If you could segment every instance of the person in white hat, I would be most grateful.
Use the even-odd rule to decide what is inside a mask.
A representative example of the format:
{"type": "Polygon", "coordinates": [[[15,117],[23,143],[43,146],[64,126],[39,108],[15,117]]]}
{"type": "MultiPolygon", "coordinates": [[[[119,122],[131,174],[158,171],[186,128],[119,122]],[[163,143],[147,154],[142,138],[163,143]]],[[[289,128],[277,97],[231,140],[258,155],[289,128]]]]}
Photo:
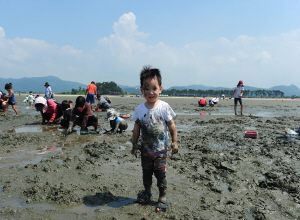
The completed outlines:
{"type": "Polygon", "coordinates": [[[42,118],[42,124],[45,124],[47,120],[48,124],[52,124],[55,120],[57,120],[61,117],[63,113],[60,105],[52,100],[46,100],[46,99],[42,97],[39,97],[35,99],[35,106],[36,110],[41,112],[42,118]]]}

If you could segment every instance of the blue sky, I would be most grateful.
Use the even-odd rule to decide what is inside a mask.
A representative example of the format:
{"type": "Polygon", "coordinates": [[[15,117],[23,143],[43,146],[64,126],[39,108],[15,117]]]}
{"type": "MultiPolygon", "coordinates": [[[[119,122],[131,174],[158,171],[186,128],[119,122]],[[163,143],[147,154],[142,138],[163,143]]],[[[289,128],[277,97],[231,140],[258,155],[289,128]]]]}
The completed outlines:
{"type": "Polygon", "coordinates": [[[300,0],[230,0],[226,1],[206,0],[177,1],[165,0],[140,1],[132,0],[104,1],[54,0],[48,1],[24,0],[0,0],[0,78],[16,78],[54,75],[62,79],[87,84],[91,81],[102,82],[113,81],[120,85],[134,86],[139,85],[139,73],[143,65],[150,65],[161,70],[164,88],[197,84],[211,86],[234,87],[239,80],[243,80],[245,85],[266,88],[279,85],[297,85],[300,89],[300,67],[299,63],[300,51],[300,0]]]}

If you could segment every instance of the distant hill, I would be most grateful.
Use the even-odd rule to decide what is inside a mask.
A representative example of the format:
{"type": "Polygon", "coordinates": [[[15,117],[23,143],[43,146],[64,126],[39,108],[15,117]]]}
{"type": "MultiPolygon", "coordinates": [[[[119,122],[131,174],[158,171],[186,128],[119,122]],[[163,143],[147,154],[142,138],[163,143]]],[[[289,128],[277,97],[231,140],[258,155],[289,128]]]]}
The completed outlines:
{"type": "Polygon", "coordinates": [[[294,96],[292,95],[300,96],[300,89],[296,86],[292,84],[293,85],[287,86],[282,85],[278,86],[275,86],[268,89],[271,90],[279,90],[283,92],[284,92],[285,96],[294,96]]]}
{"type": "Polygon", "coordinates": [[[122,90],[130,94],[138,94],[142,93],[140,91],[140,86],[132,87],[122,85],[118,85],[122,90]]]}
{"type": "MultiPolygon", "coordinates": [[[[30,90],[34,93],[44,93],[45,88],[44,86],[45,82],[48,82],[53,90],[54,93],[69,92],[73,89],[86,88],[86,84],[75,82],[62,80],[57,77],[53,76],[46,76],[44,77],[26,77],[18,79],[7,78],[9,79],[0,78],[0,90],[6,92],[4,88],[5,84],[11,82],[13,85],[13,90],[16,92],[24,92],[28,93],[30,90]]],[[[288,86],[280,85],[281,86],[276,86],[269,88],[261,88],[248,86],[244,86],[246,90],[278,90],[284,92],[284,96],[300,96],[300,90],[297,86],[293,85],[288,86]]],[[[198,90],[233,90],[234,87],[230,88],[222,87],[215,87],[202,85],[198,85],[194,84],[195,85],[183,86],[173,86],[167,89],[169,90],[171,89],[182,90],[187,89],[187,90],[191,89],[198,90]]],[[[133,94],[140,94],[140,86],[130,87],[131,86],[118,85],[122,90],[128,93],[133,94]]]]}
{"type": "MultiPolygon", "coordinates": [[[[249,91],[259,90],[278,90],[284,92],[284,95],[287,96],[291,96],[295,95],[296,96],[300,96],[300,90],[297,86],[293,85],[288,86],[280,85],[281,86],[276,86],[269,88],[261,88],[257,87],[245,86],[245,90],[251,90],[249,91]]],[[[201,85],[197,85],[193,84],[195,85],[183,86],[173,86],[167,89],[168,90],[174,89],[179,90],[183,90],[187,89],[187,90],[191,89],[196,90],[232,90],[236,87],[229,88],[225,87],[216,87],[201,85]]],[[[120,87],[126,92],[132,94],[140,94],[139,86],[135,87],[130,87],[126,86],[118,85],[120,87]]]]}
{"type": "Polygon", "coordinates": [[[34,93],[38,93],[43,94],[45,90],[45,82],[49,83],[54,93],[69,92],[74,88],[74,89],[78,89],[79,87],[86,88],[87,85],[76,82],[66,81],[62,80],[57,77],[53,76],[46,76],[44,77],[28,77],[17,79],[7,78],[9,79],[0,78],[0,90],[7,92],[4,88],[4,87],[6,83],[12,83],[14,92],[21,92],[28,93],[30,90],[34,93]]]}

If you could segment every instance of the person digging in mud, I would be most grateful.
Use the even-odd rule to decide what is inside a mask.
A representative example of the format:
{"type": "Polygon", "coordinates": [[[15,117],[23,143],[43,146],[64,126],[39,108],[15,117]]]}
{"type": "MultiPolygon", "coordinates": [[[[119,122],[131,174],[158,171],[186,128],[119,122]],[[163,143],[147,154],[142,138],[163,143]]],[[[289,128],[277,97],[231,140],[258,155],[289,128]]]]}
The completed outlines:
{"type": "Polygon", "coordinates": [[[67,129],[69,127],[69,123],[72,115],[73,107],[72,109],[72,104],[73,102],[71,101],[63,100],[61,106],[62,106],[63,114],[63,118],[60,123],[60,124],[62,127],[67,129]]]}
{"type": "Polygon", "coordinates": [[[109,98],[102,96],[101,96],[98,94],[97,93],[96,99],[98,100],[98,104],[97,105],[93,111],[97,111],[99,109],[103,111],[108,111],[106,110],[110,108],[111,100],[109,98]]]}
{"type": "Polygon", "coordinates": [[[207,103],[206,99],[203,98],[199,100],[198,103],[199,107],[204,107],[208,104],[207,103]]]}
{"type": "Polygon", "coordinates": [[[13,110],[15,111],[17,117],[18,115],[18,111],[15,105],[16,103],[14,92],[12,89],[12,83],[7,83],[6,85],[5,83],[5,88],[8,92],[8,95],[4,95],[4,99],[7,98],[8,98],[7,102],[2,102],[3,112],[2,116],[6,116],[7,108],[8,110],[9,105],[11,105],[13,110]]]}
{"type": "Polygon", "coordinates": [[[168,144],[169,140],[168,129],[172,137],[171,149],[173,154],[178,152],[177,137],[177,133],[174,118],[176,115],[171,107],[165,102],[158,99],[159,95],[162,91],[161,76],[159,69],[153,69],[149,66],[144,66],[140,74],[140,83],[141,87],[140,89],[146,100],[146,102],[137,106],[132,116],[133,121],[135,122],[133,131],[132,140],[133,147],[131,151],[132,154],[136,155],[139,149],[141,152],[141,159],[143,174],[143,180],[144,190],[138,194],[137,202],[144,204],[148,203],[151,199],[152,175],[154,174],[157,180],[157,184],[159,191],[159,199],[155,211],[161,213],[166,212],[168,205],[166,194],[167,188],[166,168],[168,144]],[[141,136],[140,145],[138,145],[138,141],[140,134],[142,131],[141,136]]]}
{"type": "Polygon", "coordinates": [[[128,124],[127,123],[123,118],[119,117],[118,113],[112,108],[107,111],[107,115],[106,119],[109,120],[110,124],[111,130],[106,132],[107,133],[111,133],[115,134],[119,131],[120,134],[128,128],[128,124]]]}
{"type": "Polygon", "coordinates": [[[5,98],[6,93],[1,93],[0,102],[0,111],[3,111],[3,105],[6,105],[6,103],[8,99],[9,98],[5,98]]]}
{"type": "Polygon", "coordinates": [[[94,131],[97,131],[98,123],[98,117],[92,113],[91,106],[89,103],[86,103],[85,98],[82,96],[78,96],[75,103],[75,107],[73,108],[71,117],[69,122],[69,126],[67,130],[67,133],[71,133],[73,131],[73,127],[77,125],[79,125],[81,127],[81,131],[88,131],[88,127],[91,126],[95,127],[94,128],[94,131]]]}
{"type": "Polygon", "coordinates": [[[35,99],[35,105],[36,111],[40,111],[40,112],[42,116],[42,124],[44,125],[46,122],[46,120],[48,124],[51,124],[58,121],[63,114],[63,112],[60,104],[51,99],[47,100],[43,97],[39,96],[39,97],[35,99]]]}

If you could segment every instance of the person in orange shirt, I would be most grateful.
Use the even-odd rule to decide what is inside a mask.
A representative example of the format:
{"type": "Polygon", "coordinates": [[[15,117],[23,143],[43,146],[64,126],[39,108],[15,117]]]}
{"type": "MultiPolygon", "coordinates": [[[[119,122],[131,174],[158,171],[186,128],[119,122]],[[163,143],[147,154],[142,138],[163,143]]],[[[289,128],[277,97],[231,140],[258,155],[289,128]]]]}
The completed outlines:
{"type": "Polygon", "coordinates": [[[86,103],[89,103],[91,105],[95,103],[95,97],[97,94],[97,86],[96,86],[94,81],[93,81],[89,84],[88,85],[86,91],[86,103]]]}

